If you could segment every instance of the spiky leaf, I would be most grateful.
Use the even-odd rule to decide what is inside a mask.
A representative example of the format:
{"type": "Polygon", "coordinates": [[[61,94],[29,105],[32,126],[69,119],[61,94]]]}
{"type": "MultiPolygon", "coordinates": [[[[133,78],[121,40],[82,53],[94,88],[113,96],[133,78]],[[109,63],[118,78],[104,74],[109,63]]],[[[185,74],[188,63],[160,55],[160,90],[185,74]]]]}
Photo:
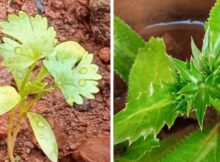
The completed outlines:
{"type": "Polygon", "coordinates": [[[149,152],[154,148],[159,146],[159,142],[153,135],[149,135],[148,137],[144,139],[144,137],[140,137],[136,142],[129,146],[125,152],[119,156],[115,158],[115,161],[118,162],[133,162],[137,161],[147,152],[149,152]]]}
{"type": "Polygon", "coordinates": [[[161,161],[163,162],[169,162],[173,161],[178,162],[219,162],[220,160],[220,156],[218,153],[218,147],[219,149],[218,143],[220,135],[219,128],[219,124],[216,125],[216,126],[211,129],[206,129],[202,131],[197,131],[188,136],[185,140],[184,140],[170,153],[168,153],[164,160],[161,161]]]}
{"type": "Polygon", "coordinates": [[[212,43],[211,44],[213,48],[215,43],[216,43],[216,39],[219,37],[220,29],[220,18],[219,20],[220,14],[220,1],[218,0],[217,0],[216,4],[215,4],[210,13],[210,15],[207,23],[206,24],[207,27],[210,27],[211,37],[211,41],[208,43],[212,43]]]}
{"type": "Polygon", "coordinates": [[[129,86],[128,104],[124,110],[115,115],[114,120],[114,140],[115,144],[128,140],[132,143],[137,140],[140,136],[146,137],[152,130],[156,135],[164,125],[165,122],[169,125],[172,125],[176,116],[175,110],[174,108],[172,96],[170,96],[166,89],[161,86],[161,82],[167,82],[172,81],[171,64],[169,59],[165,52],[163,41],[159,39],[151,39],[150,41],[143,50],[141,50],[137,57],[130,73],[129,86]],[[147,69],[145,65],[150,65],[147,69]]]}
{"type": "Polygon", "coordinates": [[[123,21],[116,17],[114,17],[114,70],[127,82],[128,82],[128,78],[130,71],[131,68],[134,62],[138,52],[138,49],[144,47],[145,44],[143,39],[139,36],[126,24],[123,21]]]}
{"type": "Polygon", "coordinates": [[[140,162],[146,162],[144,161],[151,162],[160,162],[171,152],[172,152],[175,147],[180,143],[182,138],[187,135],[189,131],[188,129],[183,129],[185,130],[182,130],[177,133],[170,135],[162,140],[160,142],[160,146],[158,147],[153,148],[151,151],[146,152],[144,156],[139,160],[137,161],[140,162]]]}

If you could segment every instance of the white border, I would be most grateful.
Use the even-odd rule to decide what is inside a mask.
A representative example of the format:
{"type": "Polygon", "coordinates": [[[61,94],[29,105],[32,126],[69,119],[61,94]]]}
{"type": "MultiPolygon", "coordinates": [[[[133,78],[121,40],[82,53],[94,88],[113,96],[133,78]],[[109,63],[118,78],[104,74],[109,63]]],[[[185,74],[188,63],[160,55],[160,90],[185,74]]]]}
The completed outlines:
{"type": "Polygon", "coordinates": [[[114,112],[113,113],[114,109],[114,80],[113,82],[114,76],[114,22],[113,24],[114,16],[114,0],[110,0],[110,19],[111,23],[110,28],[111,33],[110,36],[110,51],[111,59],[110,64],[111,68],[110,73],[111,77],[110,78],[110,94],[111,92],[110,98],[111,102],[110,107],[110,124],[111,122],[110,129],[110,135],[111,139],[110,144],[110,156],[111,162],[114,162],[114,141],[113,143],[114,136],[114,132],[113,128],[114,128],[113,124],[114,124],[113,120],[114,112]]]}

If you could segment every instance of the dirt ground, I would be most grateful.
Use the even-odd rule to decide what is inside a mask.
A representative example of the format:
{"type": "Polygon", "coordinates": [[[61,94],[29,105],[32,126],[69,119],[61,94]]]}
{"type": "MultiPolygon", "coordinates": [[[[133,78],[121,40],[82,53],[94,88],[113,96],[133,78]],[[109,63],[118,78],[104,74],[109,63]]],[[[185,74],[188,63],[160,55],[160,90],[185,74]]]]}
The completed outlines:
{"type": "MultiPolygon", "coordinates": [[[[94,54],[94,61],[100,68],[99,72],[103,77],[99,84],[100,91],[96,96],[96,100],[86,100],[82,106],[75,105],[74,107],[69,107],[65,102],[60,91],[58,90],[44,97],[38,104],[34,106],[33,111],[41,112],[49,121],[53,128],[59,145],[59,162],[72,162],[76,161],[89,162],[105,162],[109,161],[110,139],[109,140],[110,130],[110,47],[109,49],[110,32],[109,28],[110,24],[110,17],[109,0],[44,0],[43,3],[44,8],[39,8],[39,11],[43,11],[43,15],[47,17],[50,25],[54,26],[60,42],[70,40],[74,40],[78,42],[90,52],[94,54]]],[[[47,158],[39,148],[28,125],[24,122],[16,144],[15,153],[20,156],[22,162],[48,162],[47,158]]],[[[9,0],[0,0],[0,21],[6,18],[8,14],[17,12],[21,10],[25,11],[32,15],[36,14],[38,11],[34,0],[11,0],[11,4],[7,5],[9,0]]],[[[6,155],[6,144],[5,140],[7,127],[7,115],[0,116],[0,162],[3,162],[6,155]]],[[[9,85],[14,83],[9,72],[4,67],[0,66],[0,85],[9,85]]]]}

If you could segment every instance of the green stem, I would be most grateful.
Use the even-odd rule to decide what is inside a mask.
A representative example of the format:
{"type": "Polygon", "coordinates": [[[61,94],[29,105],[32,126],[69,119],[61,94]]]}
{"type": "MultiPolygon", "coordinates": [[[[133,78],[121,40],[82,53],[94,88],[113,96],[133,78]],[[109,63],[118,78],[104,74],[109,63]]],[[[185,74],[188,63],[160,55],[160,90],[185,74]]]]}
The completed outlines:
{"type": "MultiPolygon", "coordinates": [[[[29,69],[24,79],[24,81],[23,81],[19,91],[20,93],[21,94],[22,94],[26,84],[29,80],[32,72],[35,67],[37,62],[33,63],[32,65],[29,69]]],[[[24,96],[21,97],[24,98],[24,96]]]]}
{"type": "MultiPolygon", "coordinates": [[[[21,121],[22,121],[25,116],[26,118],[26,113],[31,109],[33,105],[39,101],[45,94],[46,93],[40,93],[42,94],[38,94],[36,98],[34,99],[29,103],[25,105],[26,104],[21,104],[24,106],[22,107],[21,108],[17,122],[17,124],[13,132],[13,135],[10,134],[9,138],[10,142],[9,145],[10,151],[10,153],[11,151],[13,156],[13,152],[15,144],[16,139],[21,126],[21,121]]],[[[11,162],[14,162],[12,158],[10,156],[11,162]]]]}

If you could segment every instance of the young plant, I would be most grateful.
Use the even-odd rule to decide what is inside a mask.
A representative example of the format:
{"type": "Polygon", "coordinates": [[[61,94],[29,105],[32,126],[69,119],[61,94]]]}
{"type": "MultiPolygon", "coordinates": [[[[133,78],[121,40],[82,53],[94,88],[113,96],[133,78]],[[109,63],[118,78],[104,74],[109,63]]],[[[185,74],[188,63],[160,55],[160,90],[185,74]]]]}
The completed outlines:
{"type": "Polygon", "coordinates": [[[215,123],[212,127],[203,128],[203,121],[205,114],[207,108],[213,108],[220,113],[220,18],[220,0],[218,0],[211,12],[208,20],[205,26],[206,33],[204,39],[202,52],[197,47],[192,39],[192,53],[193,55],[189,61],[182,61],[172,57],[167,54],[163,40],[159,38],[152,38],[146,43],[128,26],[118,18],[114,18],[115,26],[115,49],[114,53],[115,65],[115,70],[128,85],[128,92],[126,108],[114,116],[114,140],[115,148],[121,148],[124,150],[115,156],[115,161],[124,162],[124,161],[171,162],[220,162],[220,122],[215,123]],[[181,135],[177,134],[167,139],[163,140],[159,143],[156,137],[161,130],[166,125],[170,128],[174,123],[176,118],[180,115],[184,115],[188,116],[192,111],[196,112],[197,119],[201,130],[195,132],[191,134],[184,140],[180,144],[181,135]]]}
{"type": "Polygon", "coordinates": [[[12,73],[17,87],[9,86],[0,86],[0,115],[9,112],[9,124],[7,136],[8,154],[11,162],[15,162],[14,154],[13,152],[17,135],[21,126],[21,121],[27,117],[37,140],[43,151],[52,162],[58,162],[58,148],[54,134],[50,126],[44,117],[39,114],[34,112],[30,112],[31,108],[44,96],[57,88],[61,90],[67,103],[72,107],[74,103],[79,104],[83,104],[83,100],[82,96],[91,99],[95,99],[93,94],[99,91],[97,87],[98,81],[102,77],[97,73],[98,68],[94,63],[92,65],[93,55],[88,53],[84,48],[80,46],[77,42],[69,41],[58,44],[56,37],[56,33],[53,27],[48,27],[47,19],[38,15],[32,17],[23,12],[19,12],[18,16],[14,14],[9,15],[7,21],[0,22],[1,31],[4,33],[3,42],[0,46],[0,53],[3,58],[3,65],[12,73]],[[50,83],[45,78],[51,75],[54,79],[54,83],[50,83]]]}

